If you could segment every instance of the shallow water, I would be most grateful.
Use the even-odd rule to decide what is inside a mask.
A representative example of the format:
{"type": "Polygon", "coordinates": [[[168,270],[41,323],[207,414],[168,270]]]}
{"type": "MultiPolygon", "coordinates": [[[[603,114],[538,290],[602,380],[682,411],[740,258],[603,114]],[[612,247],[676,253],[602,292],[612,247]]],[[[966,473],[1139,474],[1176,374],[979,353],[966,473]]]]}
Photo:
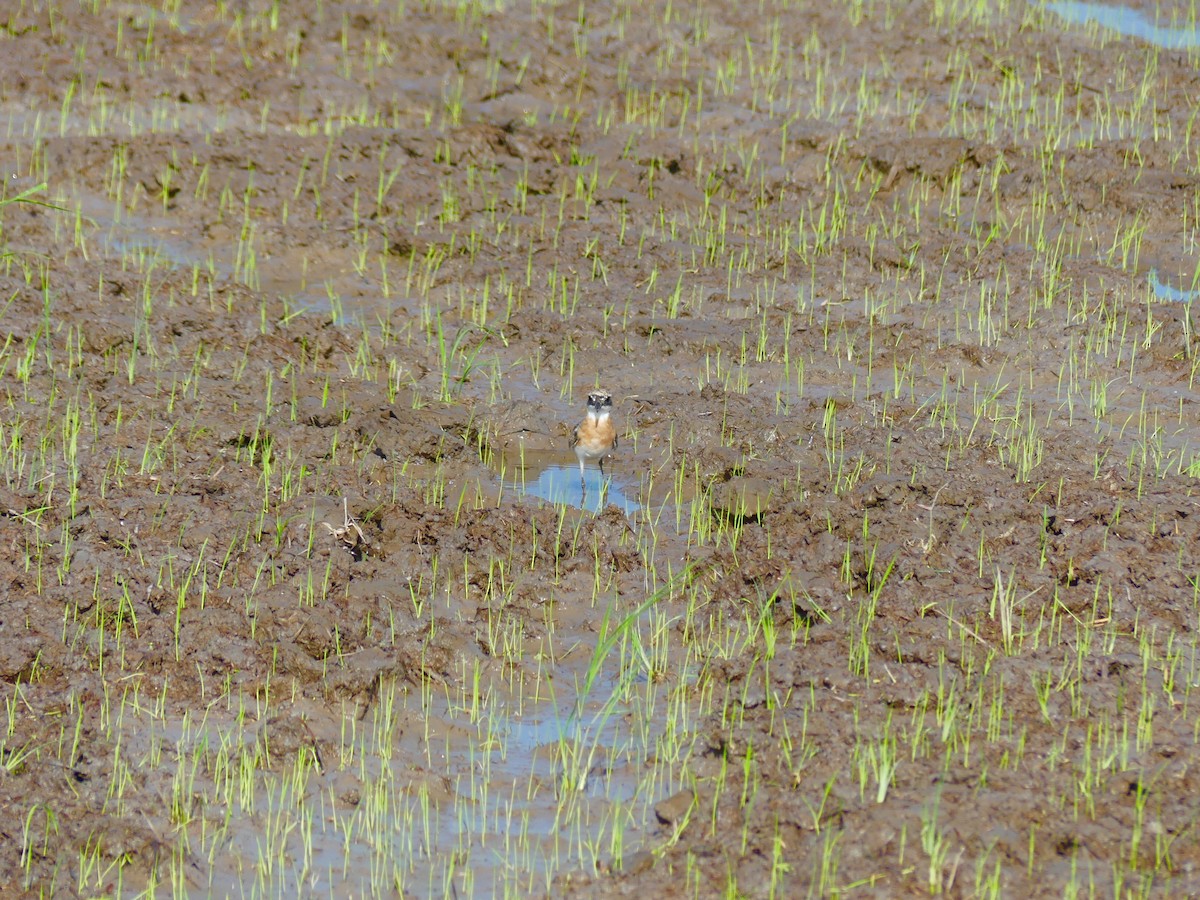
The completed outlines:
{"type": "MultiPolygon", "coordinates": [[[[505,486],[516,490],[518,496],[539,498],[554,504],[564,504],[593,512],[599,512],[611,505],[630,516],[641,509],[641,504],[626,494],[633,488],[625,479],[618,475],[605,476],[597,466],[587,466],[583,472],[583,482],[579,466],[547,460],[560,458],[566,454],[531,452],[522,455],[502,454],[491,466],[502,478],[505,486]]],[[[614,467],[611,463],[608,467],[610,472],[614,467]]]]}
{"type": "MultiPolygon", "coordinates": [[[[1095,23],[1122,36],[1136,38],[1166,49],[1183,50],[1200,46],[1200,31],[1195,22],[1195,10],[1190,11],[1191,23],[1187,25],[1162,25],[1158,23],[1171,6],[1160,10],[1152,19],[1144,11],[1120,4],[1097,3],[1080,0],[1056,0],[1046,3],[1046,9],[1051,10],[1068,22],[1075,24],[1095,23]]],[[[1179,7],[1175,12],[1187,12],[1187,7],[1179,7]]]]}
{"type": "Polygon", "coordinates": [[[0,135],[4,198],[45,181],[38,203],[0,203],[0,581],[0,680],[8,719],[0,736],[0,799],[15,825],[0,847],[0,895],[368,895],[737,896],[1191,894],[1199,854],[1193,798],[1200,470],[1200,356],[1190,312],[1197,245],[1193,14],[1076,4],[338,4],[182,4],[172,13],[104,4],[17,4],[0,20],[0,135]],[[592,386],[613,391],[621,448],[581,480],[566,438],[592,386]]]}

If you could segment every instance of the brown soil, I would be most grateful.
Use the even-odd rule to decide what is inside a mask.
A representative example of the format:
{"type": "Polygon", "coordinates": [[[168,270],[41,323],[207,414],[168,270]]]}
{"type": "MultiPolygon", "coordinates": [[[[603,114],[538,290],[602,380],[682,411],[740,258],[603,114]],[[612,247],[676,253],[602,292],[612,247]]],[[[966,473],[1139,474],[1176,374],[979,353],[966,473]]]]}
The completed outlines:
{"type": "Polygon", "coordinates": [[[8,199],[45,181],[46,188],[0,208],[1,669],[8,720],[0,741],[0,895],[386,894],[714,895],[1200,893],[1193,685],[1199,684],[1196,345],[1188,305],[1155,297],[1147,273],[1186,290],[1195,267],[1197,55],[1068,24],[1035,5],[779,4],[305,4],[243,4],[23,4],[0,15],[0,171],[8,199]],[[609,471],[640,512],[545,503],[513,488],[514,460],[575,467],[565,438],[596,383],[614,392],[622,439],[609,471]],[[417,825],[365,817],[381,781],[440,812],[435,835],[394,878],[374,871],[417,825]],[[475,840],[456,810],[486,807],[480,784],[517,804],[541,848],[535,861],[475,840]],[[580,698],[611,758],[572,787],[559,730],[580,698]],[[628,641],[615,646],[583,690],[597,644],[653,597],[628,627],[668,650],[643,666],[628,641]],[[582,824],[556,844],[564,790],[586,794],[600,847],[582,824]],[[280,809],[308,807],[318,826],[263,852],[280,809]],[[476,726],[490,717],[511,745],[492,754],[476,726]],[[627,834],[614,842],[600,812],[617,799],[627,834]],[[895,757],[895,776],[880,797],[878,762],[895,757]],[[363,758],[364,734],[392,753],[363,758]],[[248,793],[227,786],[240,758],[248,793]],[[490,713],[463,718],[471,695],[490,713]]]}

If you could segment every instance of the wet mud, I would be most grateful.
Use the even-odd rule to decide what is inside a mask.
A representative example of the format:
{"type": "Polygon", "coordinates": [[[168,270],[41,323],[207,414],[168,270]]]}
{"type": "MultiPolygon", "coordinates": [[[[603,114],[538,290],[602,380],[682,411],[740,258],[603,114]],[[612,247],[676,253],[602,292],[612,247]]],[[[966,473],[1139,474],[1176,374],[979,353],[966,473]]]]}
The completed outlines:
{"type": "Polygon", "coordinates": [[[251,4],[23,4],[0,15],[0,586],[0,810],[0,892],[5,896],[883,896],[1182,895],[1200,892],[1196,736],[1200,439],[1193,320],[1199,158],[1193,133],[1198,54],[1183,22],[1124,34],[1041,4],[319,4],[251,4]],[[613,392],[620,442],[605,467],[581,473],[567,440],[593,386],[613,392]]]}

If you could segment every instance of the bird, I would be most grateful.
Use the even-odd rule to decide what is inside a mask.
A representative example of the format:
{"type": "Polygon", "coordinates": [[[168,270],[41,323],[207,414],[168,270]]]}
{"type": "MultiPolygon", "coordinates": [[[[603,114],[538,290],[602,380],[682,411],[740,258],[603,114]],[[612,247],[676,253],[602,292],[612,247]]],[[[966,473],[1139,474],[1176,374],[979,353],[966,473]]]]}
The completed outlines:
{"type": "Polygon", "coordinates": [[[597,389],[588,394],[585,418],[573,429],[570,445],[574,450],[579,462],[581,483],[581,487],[586,495],[586,485],[584,477],[585,463],[589,460],[598,460],[602,477],[605,476],[603,463],[606,456],[619,445],[617,435],[611,416],[612,396],[608,391],[597,389]]]}

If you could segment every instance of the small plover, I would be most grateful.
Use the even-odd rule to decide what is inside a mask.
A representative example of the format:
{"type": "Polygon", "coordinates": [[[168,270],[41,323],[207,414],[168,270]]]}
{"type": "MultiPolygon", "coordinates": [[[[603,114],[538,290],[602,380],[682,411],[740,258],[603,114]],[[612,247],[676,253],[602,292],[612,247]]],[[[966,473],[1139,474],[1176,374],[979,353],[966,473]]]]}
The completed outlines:
{"type": "Polygon", "coordinates": [[[612,395],[607,391],[597,389],[588,394],[585,418],[574,428],[570,444],[574,450],[579,461],[582,488],[586,494],[584,475],[585,463],[589,460],[598,460],[602,478],[605,474],[603,464],[604,458],[617,447],[618,441],[616,431],[611,418],[612,395]]]}

